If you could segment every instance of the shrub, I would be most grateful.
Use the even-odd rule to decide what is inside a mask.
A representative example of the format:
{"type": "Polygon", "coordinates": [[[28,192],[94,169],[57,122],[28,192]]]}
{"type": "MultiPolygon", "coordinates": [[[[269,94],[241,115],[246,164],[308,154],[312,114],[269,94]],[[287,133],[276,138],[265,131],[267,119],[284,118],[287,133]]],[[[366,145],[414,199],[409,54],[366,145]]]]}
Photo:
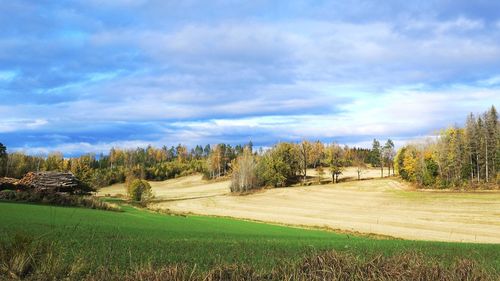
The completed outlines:
{"type": "Polygon", "coordinates": [[[113,204],[108,203],[91,196],[82,196],[59,193],[48,193],[21,191],[3,190],[5,191],[0,191],[0,200],[17,202],[34,203],[39,203],[48,205],[65,206],[71,206],[114,211],[120,211],[119,207],[113,204]]]}
{"type": "Polygon", "coordinates": [[[145,202],[152,198],[153,197],[152,192],[152,190],[150,184],[145,180],[135,179],[128,185],[127,186],[127,192],[130,198],[131,199],[135,201],[141,202],[145,202]]]}
{"type": "Polygon", "coordinates": [[[0,191],[0,199],[7,200],[12,200],[16,198],[16,191],[10,190],[2,190],[4,191],[0,191]]]}

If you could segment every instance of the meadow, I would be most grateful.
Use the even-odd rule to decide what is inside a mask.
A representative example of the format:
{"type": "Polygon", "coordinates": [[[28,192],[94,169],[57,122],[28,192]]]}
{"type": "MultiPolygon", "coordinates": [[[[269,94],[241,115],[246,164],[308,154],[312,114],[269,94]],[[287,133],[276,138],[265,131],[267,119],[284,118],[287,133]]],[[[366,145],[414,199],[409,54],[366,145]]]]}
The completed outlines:
{"type": "Polygon", "coordinates": [[[444,265],[465,257],[476,261],[485,268],[494,272],[500,272],[500,244],[480,244],[415,241],[394,239],[382,239],[374,237],[273,225],[232,219],[203,216],[183,216],[162,214],[140,209],[127,205],[122,205],[123,212],[117,212],[68,207],[60,207],[12,203],[0,203],[0,230],[2,243],[19,234],[41,240],[50,241],[66,263],[70,264],[79,261],[81,271],[91,272],[105,265],[109,270],[124,271],[146,265],[155,267],[173,264],[186,265],[202,272],[218,265],[235,264],[249,266],[258,271],[265,271],[282,264],[288,264],[296,262],[308,255],[328,250],[334,250],[351,253],[356,256],[367,257],[379,254],[387,256],[408,252],[420,253],[444,265]]]}

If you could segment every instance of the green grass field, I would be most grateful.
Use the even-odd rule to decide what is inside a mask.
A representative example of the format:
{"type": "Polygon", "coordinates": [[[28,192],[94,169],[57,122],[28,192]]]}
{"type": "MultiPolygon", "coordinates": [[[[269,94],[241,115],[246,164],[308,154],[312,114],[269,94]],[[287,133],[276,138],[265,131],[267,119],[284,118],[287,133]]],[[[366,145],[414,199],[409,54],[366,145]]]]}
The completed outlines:
{"type": "Polygon", "coordinates": [[[382,240],[324,231],[303,229],[257,223],[231,219],[197,216],[172,216],[150,212],[123,205],[124,212],[116,212],[87,209],[11,203],[0,203],[0,227],[1,239],[6,239],[16,233],[22,233],[56,242],[68,262],[78,258],[83,259],[89,268],[94,268],[104,265],[115,268],[125,269],[142,264],[161,265],[179,263],[191,266],[195,265],[202,270],[217,264],[230,264],[234,263],[250,265],[258,269],[266,269],[282,262],[293,262],[307,254],[329,249],[348,251],[357,255],[380,253],[388,255],[410,250],[414,250],[436,258],[445,264],[450,263],[460,256],[474,259],[488,267],[500,272],[500,245],[448,243],[398,240],[382,240]]]}

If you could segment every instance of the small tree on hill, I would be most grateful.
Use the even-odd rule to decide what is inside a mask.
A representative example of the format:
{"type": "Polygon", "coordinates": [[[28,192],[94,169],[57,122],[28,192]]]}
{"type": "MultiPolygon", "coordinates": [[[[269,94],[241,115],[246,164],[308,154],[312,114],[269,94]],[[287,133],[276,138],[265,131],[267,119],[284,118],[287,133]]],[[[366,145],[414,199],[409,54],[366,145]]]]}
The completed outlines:
{"type": "Polygon", "coordinates": [[[344,168],[345,159],[344,158],[344,151],[338,144],[334,143],[326,148],[326,164],[329,166],[332,177],[332,182],[334,183],[338,183],[338,178],[341,173],[342,175],[342,172],[344,168]]]}
{"type": "Polygon", "coordinates": [[[130,198],[131,199],[135,201],[142,202],[146,202],[153,197],[152,190],[152,189],[150,185],[147,181],[138,179],[134,179],[127,187],[127,192],[130,198]]]}

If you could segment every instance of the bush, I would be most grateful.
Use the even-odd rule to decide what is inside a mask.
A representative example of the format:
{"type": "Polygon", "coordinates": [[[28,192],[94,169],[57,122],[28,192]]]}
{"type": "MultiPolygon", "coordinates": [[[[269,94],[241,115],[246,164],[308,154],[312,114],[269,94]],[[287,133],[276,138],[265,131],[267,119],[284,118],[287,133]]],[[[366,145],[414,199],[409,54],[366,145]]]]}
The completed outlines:
{"type": "Polygon", "coordinates": [[[152,192],[151,186],[150,185],[146,180],[136,179],[132,181],[131,182],[131,183],[127,185],[127,192],[130,198],[131,199],[135,201],[142,202],[146,202],[152,198],[153,197],[152,192]]]}
{"type": "Polygon", "coordinates": [[[16,191],[10,190],[2,190],[4,191],[0,191],[0,199],[7,200],[12,200],[16,198],[16,191]]]}
{"type": "Polygon", "coordinates": [[[6,201],[30,203],[39,203],[48,205],[65,206],[71,206],[114,211],[118,211],[121,209],[115,205],[104,202],[92,196],[82,196],[57,193],[48,193],[21,191],[3,190],[5,191],[0,191],[0,200],[6,201]]]}

